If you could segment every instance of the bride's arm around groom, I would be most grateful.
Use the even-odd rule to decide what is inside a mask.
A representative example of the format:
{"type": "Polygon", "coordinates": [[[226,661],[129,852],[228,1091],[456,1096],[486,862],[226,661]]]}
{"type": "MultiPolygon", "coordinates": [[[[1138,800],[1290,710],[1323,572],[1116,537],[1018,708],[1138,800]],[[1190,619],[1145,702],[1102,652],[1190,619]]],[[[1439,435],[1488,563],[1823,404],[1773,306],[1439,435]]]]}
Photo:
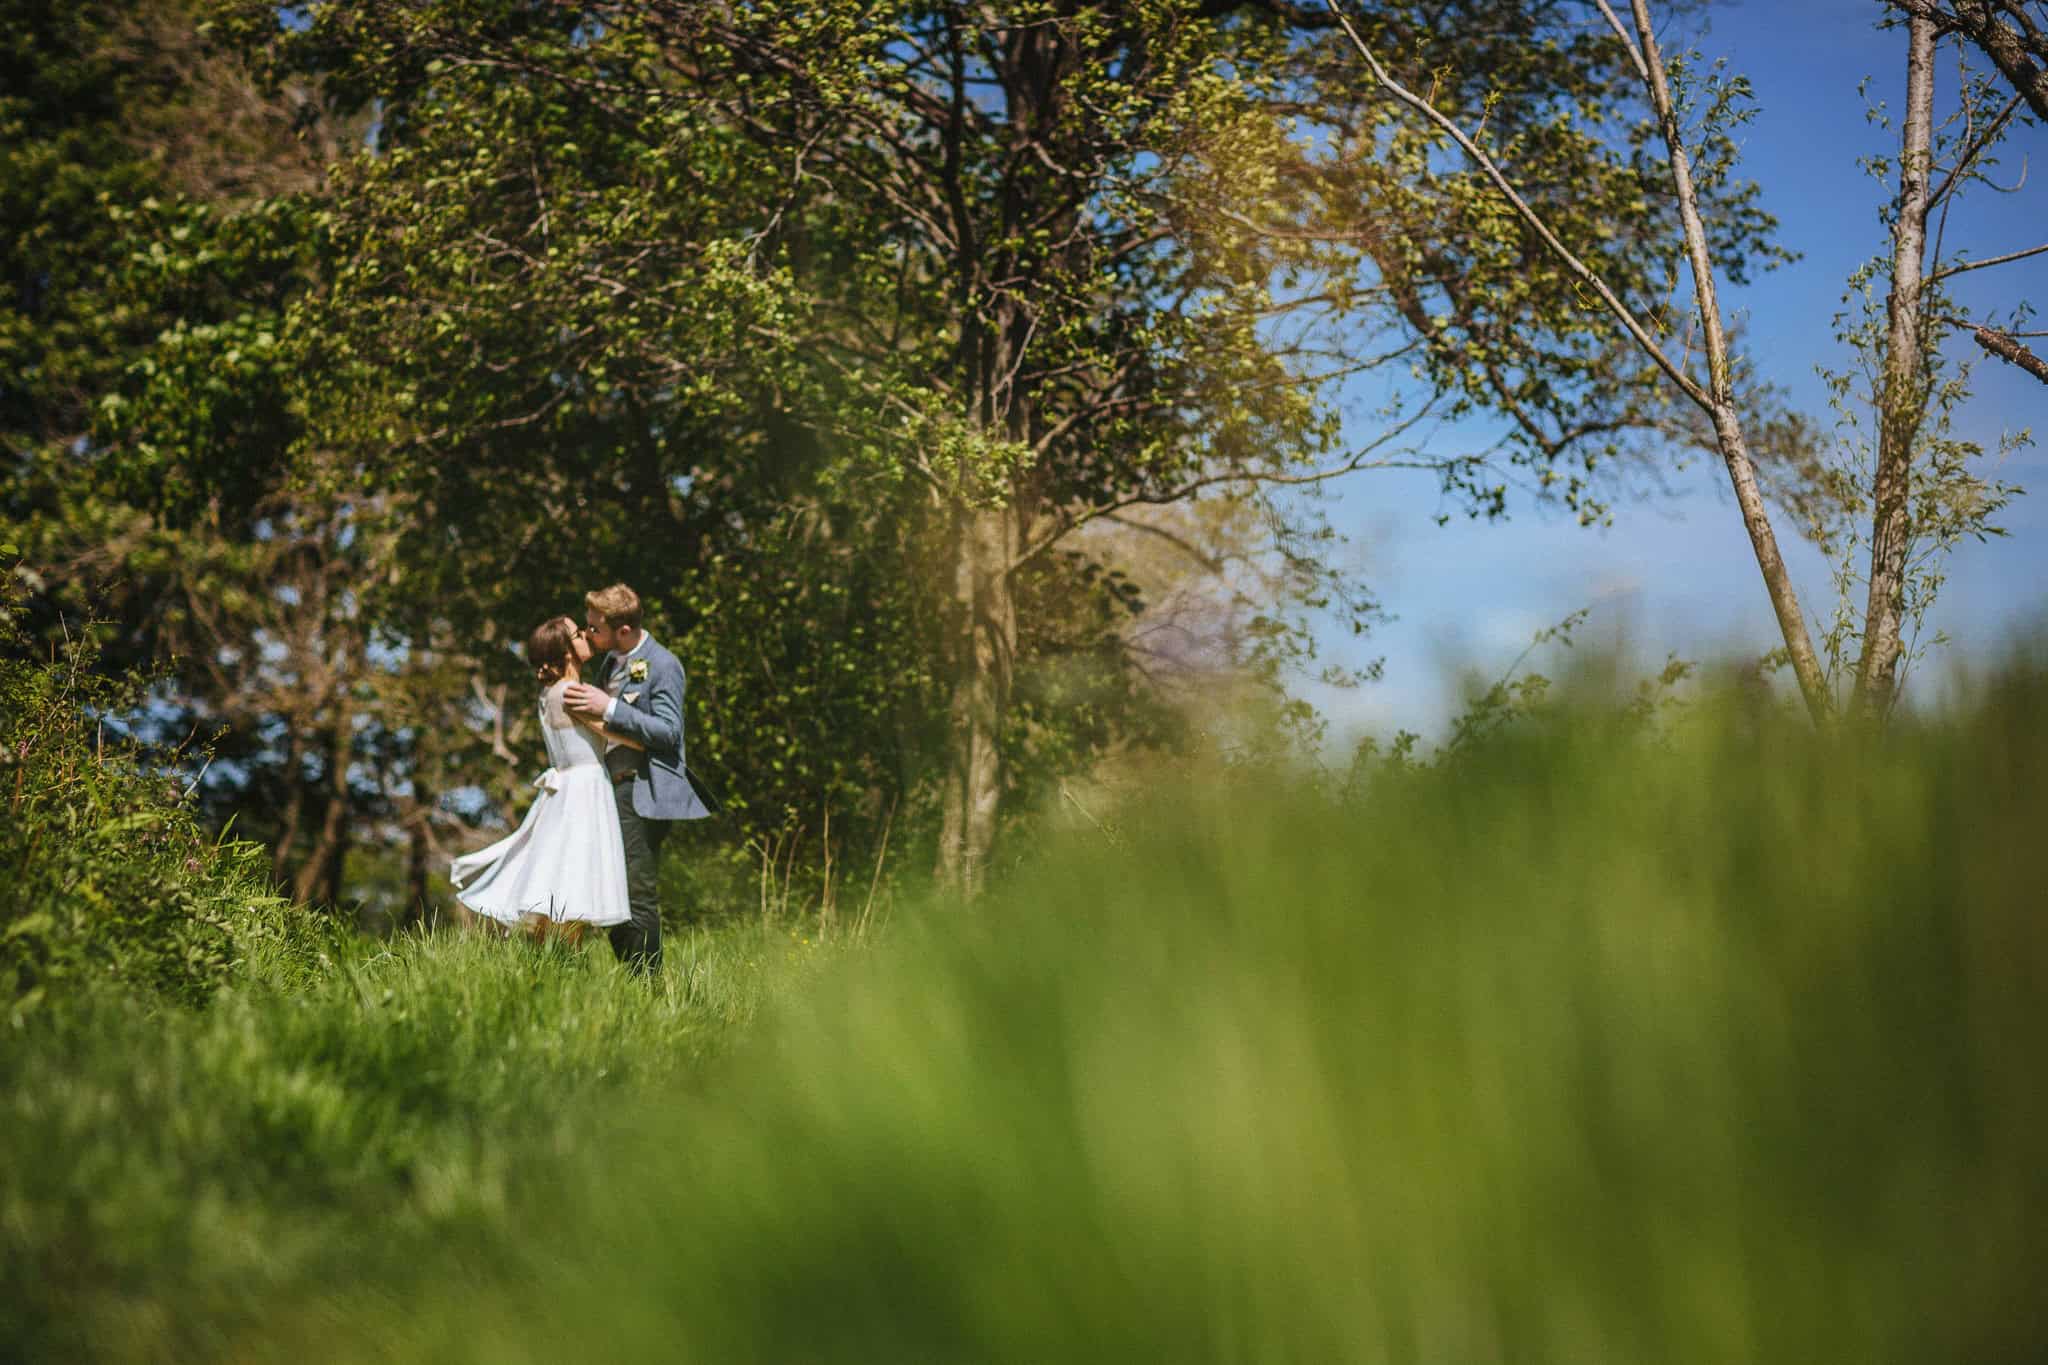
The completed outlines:
{"type": "Polygon", "coordinates": [[[685,675],[677,658],[641,629],[641,601],[629,586],[617,584],[586,594],[586,640],[610,656],[595,686],[578,682],[564,693],[569,711],[638,745],[638,749],[614,747],[605,754],[605,768],[612,778],[631,920],[610,929],[611,945],[623,963],[659,981],[662,969],[662,921],[659,872],[660,848],[671,822],[704,818],[712,813],[686,778],[684,731],[685,675]]]}
{"type": "Polygon", "coordinates": [[[606,726],[639,742],[651,757],[681,767],[684,759],[682,707],[687,681],[679,660],[650,636],[626,664],[613,663],[614,668],[625,666],[630,673],[616,700],[611,702],[603,719],[606,726]],[[632,679],[633,663],[645,660],[645,680],[632,679]]]}
{"type": "Polygon", "coordinates": [[[632,808],[642,818],[654,820],[685,820],[702,818],[712,814],[687,780],[683,717],[686,677],[679,660],[650,636],[644,636],[635,650],[624,660],[614,660],[610,668],[627,672],[615,698],[587,685],[571,702],[572,707],[644,749],[632,786],[632,808]]]}

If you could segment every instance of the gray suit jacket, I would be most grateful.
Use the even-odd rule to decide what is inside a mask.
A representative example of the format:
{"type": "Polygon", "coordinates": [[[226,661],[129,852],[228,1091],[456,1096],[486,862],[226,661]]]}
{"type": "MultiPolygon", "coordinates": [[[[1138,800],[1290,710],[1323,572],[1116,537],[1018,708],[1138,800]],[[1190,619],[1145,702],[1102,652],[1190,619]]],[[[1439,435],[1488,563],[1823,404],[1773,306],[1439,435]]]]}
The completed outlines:
{"type": "Polygon", "coordinates": [[[613,668],[629,669],[608,723],[611,728],[644,744],[645,751],[615,750],[607,758],[614,771],[630,760],[633,765],[632,809],[645,820],[684,820],[705,818],[713,813],[689,783],[686,773],[682,711],[686,684],[684,671],[675,656],[649,636],[637,656],[610,664],[598,675],[597,686],[607,686],[613,668]],[[645,677],[632,678],[631,666],[645,662],[645,677]]]}

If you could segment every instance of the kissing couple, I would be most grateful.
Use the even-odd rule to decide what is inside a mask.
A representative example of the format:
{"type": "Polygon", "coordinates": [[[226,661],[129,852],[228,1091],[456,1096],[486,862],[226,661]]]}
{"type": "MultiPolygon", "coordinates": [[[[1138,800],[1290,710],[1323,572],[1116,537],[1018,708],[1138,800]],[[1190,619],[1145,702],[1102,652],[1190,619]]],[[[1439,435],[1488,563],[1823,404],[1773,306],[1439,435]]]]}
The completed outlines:
{"type": "Polygon", "coordinates": [[[712,814],[687,779],[683,735],[684,671],[674,655],[643,630],[641,598],[628,586],[616,584],[586,594],[584,625],[563,614],[542,622],[530,635],[525,651],[541,688],[538,710],[550,767],[535,780],[539,793],[518,829],[499,842],[454,860],[450,877],[460,904],[506,927],[540,936],[552,931],[575,943],[590,926],[605,927],[615,955],[632,970],[658,979],[663,961],[657,854],[671,824],[712,814]]]}

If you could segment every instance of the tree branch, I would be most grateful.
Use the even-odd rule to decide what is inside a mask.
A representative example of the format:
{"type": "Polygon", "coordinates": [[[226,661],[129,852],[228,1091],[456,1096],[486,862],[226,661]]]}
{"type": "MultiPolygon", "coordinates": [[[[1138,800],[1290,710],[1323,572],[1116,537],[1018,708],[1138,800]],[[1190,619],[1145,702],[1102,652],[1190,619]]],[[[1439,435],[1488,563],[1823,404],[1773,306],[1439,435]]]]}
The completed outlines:
{"type": "Polygon", "coordinates": [[[1682,392],[1704,410],[1712,412],[1713,401],[1707,392],[1664,353],[1648,331],[1601,277],[1566,247],[1512,184],[1497,164],[1451,119],[1394,79],[1363,39],[1347,14],[1333,5],[1337,19],[1379,85],[1449,136],[1476,164],[1524,222],[1574,277],[1594,291],[1625,329],[1682,392]]]}
{"type": "Polygon", "coordinates": [[[1987,259],[1966,261],[1936,271],[1928,277],[1927,283],[1931,284],[1960,273],[2012,262],[2048,252],[2048,242],[2030,248],[1987,259]]]}
{"type": "Polygon", "coordinates": [[[1175,532],[1148,522],[1138,521],[1116,514],[1107,514],[1103,519],[1120,526],[1147,534],[1163,540],[1181,551],[1210,573],[1220,573],[1224,567],[1221,560],[1207,553],[1191,541],[1175,532]]]}
{"type": "Polygon", "coordinates": [[[1951,9],[1934,0],[1886,0],[1893,7],[1910,16],[1933,22],[1941,32],[1963,35],[1984,52],[2039,119],[2048,122],[2048,42],[2014,5],[1994,5],[1987,0],[1955,0],[1951,9]],[[2006,23],[2007,19],[2017,20],[2018,28],[2006,23]]]}
{"type": "Polygon", "coordinates": [[[1333,467],[1292,474],[1277,470],[1228,469],[1197,477],[1168,490],[1130,495],[1115,502],[1066,515],[1011,562],[1006,572],[1015,573],[1070,533],[1083,526],[1135,506],[1172,504],[1192,497],[1205,489],[1227,485],[1300,487],[1319,484],[1360,470],[1398,468],[1440,470],[1449,462],[1442,460],[1402,460],[1369,458],[1398,439],[1430,415],[1433,401],[1333,467]]]}
{"type": "Polygon", "coordinates": [[[1954,167],[1930,197],[1930,206],[1940,204],[1961,182],[1975,160],[1999,135],[2024,101],[2016,94],[1984,129],[1973,136],[1965,146],[1954,167]]]}
{"type": "Polygon", "coordinates": [[[2042,382],[2048,385],[2048,360],[2044,360],[2008,334],[1979,324],[1972,327],[1972,335],[1979,345],[1989,353],[2020,368],[2042,382]]]}

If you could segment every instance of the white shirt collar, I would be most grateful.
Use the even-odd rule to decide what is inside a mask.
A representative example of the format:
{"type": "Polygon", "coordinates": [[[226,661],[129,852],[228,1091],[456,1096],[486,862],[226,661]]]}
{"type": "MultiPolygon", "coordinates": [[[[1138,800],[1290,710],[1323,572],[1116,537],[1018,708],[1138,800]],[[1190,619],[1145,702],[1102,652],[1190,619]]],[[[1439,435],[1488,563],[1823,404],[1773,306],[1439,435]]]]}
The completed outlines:
{"type": "Polygon", "coordinates": [[[623,659],[630,658],[640,653],[652,639],[651,635],[646,632],[642,631],[640,640],[633,648],[622,655],[615,651],[610,652],[614,658],[623,659]]]}

